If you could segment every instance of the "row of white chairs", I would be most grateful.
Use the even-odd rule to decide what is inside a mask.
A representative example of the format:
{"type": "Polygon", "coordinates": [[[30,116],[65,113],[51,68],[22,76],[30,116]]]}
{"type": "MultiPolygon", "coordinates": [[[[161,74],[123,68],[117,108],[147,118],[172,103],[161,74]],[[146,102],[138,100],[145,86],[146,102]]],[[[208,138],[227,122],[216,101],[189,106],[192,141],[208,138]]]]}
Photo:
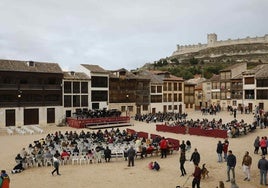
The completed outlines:
{"type": "Polygon", "coordinates": [[[19,127],[11,126],[6,128],[7,133],[10,135],[14,135],[14,133],[16,133],[22,135],[29,133],[30,134],[34,134],[34,132],[41,133],[45,132],[40,127],[36,125],[31,125],[29,126],[23,126],[19,127]]]}

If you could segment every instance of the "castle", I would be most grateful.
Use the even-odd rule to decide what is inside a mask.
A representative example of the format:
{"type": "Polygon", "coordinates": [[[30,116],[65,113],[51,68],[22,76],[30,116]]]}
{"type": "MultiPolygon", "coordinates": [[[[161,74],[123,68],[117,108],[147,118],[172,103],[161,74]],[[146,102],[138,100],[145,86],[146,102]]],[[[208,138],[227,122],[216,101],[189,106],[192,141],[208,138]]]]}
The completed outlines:
{"type": "Polygon", "coordinates": [[[173,52],[172,56],[181,55],[183,54],[197,52],[201,50],[213,47],[218,47],[232,45],[244,44],[261,43],[268,43],[268,34],[262,37],[256,37],[250,38],[252,37],[247,37],[242,39],[238,39],[232,40],[230,39],[222,41],[223,40],[219,41],[217,39],[217,35],[214,33],[212,33],[207,35],[207,44],[202,44],[200,43],[196,45],[177,45],[177,50],[174,52],[173,52]]]}

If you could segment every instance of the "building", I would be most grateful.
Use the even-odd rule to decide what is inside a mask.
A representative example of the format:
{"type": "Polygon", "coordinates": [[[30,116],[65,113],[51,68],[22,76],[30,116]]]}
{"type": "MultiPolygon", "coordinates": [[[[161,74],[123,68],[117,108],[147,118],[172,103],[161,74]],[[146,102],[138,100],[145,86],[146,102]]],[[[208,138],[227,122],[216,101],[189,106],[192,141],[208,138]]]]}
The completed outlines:
{"type": "Polygon", "coordinates": [[[243,77],[243,98],[245,106],[248,106],[249,110],[251,111],[255,109],[255,106],[257,106],[261,109],[265,110],[266,112],[268,109],[268,64],[261,64],[263,65],[259,65],[252,69],[245,71],[242,73],[243,77]]]}
{"type": "Polygon", "coordinates": [[[62,87],[61,87],[63,76],[62,70],[58,64],[54,63],[50,63],[30,61],[4,60],[0,60],[0,117],[2,121],[0,121],[0,127],[11,126],[36,125],[56,124],[62,119],[62,87]]]}
{"type": "Polygon", "coordinates": [[[227,109],[228,106],[232,106],[231,89],[231,80],[239,75],[243,72],[247,70],[247,63],[239,63],[228,67],[220,71],[220,94],[221,104],[220,104],[223,110],[227,109]]]}
{"type": "Polygon", "coordinates": [[[149,89],[150,79],[143,76],[138,76],[130,72],[125,69],[120,69],[118,70],[110,71],[109,82],[109,109],[117,109],[127,116],[132,116],[137,113],[139,114],[148,113],[150,101],[150,93],[149,89]]]}
{"type": "Polygon", "coordinates": [[[171,75],[169,72],[165,71],[155,71],[146,70],[135,73],[139,75],[139,76],[143,76],[149,78],[150,80],[150,103],[149,112],[151,113],[166,112],[170,112],[183,113],[184,111],[184,81],[182,78],[171,75]]]}
{"type": "Polygon", "coordinates": [[[90,93],[89,94],[90,98],[89,103],[89,108],[92,109],[106,109],[108,108],[109,98],[109,72],[97,65],[81,64],[79,68],[80,72],[84,72],[90,79],[89,89],[90,93]]]}
{"type": "Polygon", "coordinates": [[[77,72],[71,71],[69,72],[64,72],[63,81],[63,99],[64,117],[69,117],[73,116],[74,113],[80,113],[84,110],[87,110],[91,108],[91,104],[90,101],[91,97],[90,80],[89,76],[82,72],[77,72]]]}
{"type": "Polygon", "coordinates": [[[220,105],[220,75],[214,75],[210,78],[211,86],[211,98],[210,105],[214,106],[216,105],[220,105]]]}

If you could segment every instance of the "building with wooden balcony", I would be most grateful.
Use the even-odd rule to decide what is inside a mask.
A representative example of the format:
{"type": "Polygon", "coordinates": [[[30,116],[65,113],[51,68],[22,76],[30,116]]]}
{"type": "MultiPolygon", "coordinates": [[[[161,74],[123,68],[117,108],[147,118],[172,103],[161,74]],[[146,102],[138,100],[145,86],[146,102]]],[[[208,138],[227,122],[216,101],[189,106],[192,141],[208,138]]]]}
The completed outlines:
{"type": "Polygon", "coordinates": [[[220,71],[220,98],[221,104],[220,104],[223,110],[227,109],[228,106],[232,106],[231,89],[231,79],[237,76],[243,72],[247,70],[247,63],[238,63],[240,64],[235,64],[224,69],[220,71]]]}
{"type": "Polygon", "coordinates": [[[150,84],[150,78],[140,75],[138,76],[133,73],[122,68],[118,70],[110,71],[109,82],[109,109],[116,109],[121,111],[123,115],[132,116],[138,113],[141,114],[149,112],[150,96],[149,86],[150,84]]]}
{"type": "Polygon", "coordinates": [[[245,71],[242,73],[243,77],[243,99],[245,106],[249,107],[250,111],[254,111],[256,105],[257,107],[258,105],[259,109],[262,109],[266,111],[268,110],[268,64],[261,64],[252,69],[245,71]]]}
{"type": "Polygon", "coordinates": [[[62,87],[61,87],[63,75],[61,68],[57,63],[49,63],[30,61],[4,60],[0,60],[0,117],[3,121],[0,121],[0,127],[5,126],[17,126],[37,124],[55,124],[62,116],[61,105],[62,107],[62,87]]]}

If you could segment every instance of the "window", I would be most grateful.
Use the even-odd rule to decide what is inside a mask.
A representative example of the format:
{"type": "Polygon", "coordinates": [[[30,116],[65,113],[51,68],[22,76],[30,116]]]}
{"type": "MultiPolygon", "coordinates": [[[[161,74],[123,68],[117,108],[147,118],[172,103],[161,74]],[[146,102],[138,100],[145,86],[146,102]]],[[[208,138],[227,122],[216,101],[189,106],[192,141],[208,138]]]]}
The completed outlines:
{"type": "Polygon", "coordinates": [[[107,91],[92,91],[91,101],[107,101],[108,99],[108,95],[107,91]]]}
{"type": "Polygon", "coordinates": [[[162,86],[157,86],[157,93],[162,93],[162,86]]]}
{"type": "Polygon", "coordinates": [[[172,91],[172,83],[168,83],[168,91],[172,91]]]}
{"type": "Polygon", "coordinates": [[[168,110],[172,110],[172,105],[168,105],[168,110]]]}
{"type": "Polygon", "coordinates": [[[257,90],[257,99],[268,99],[268,90],[257,90]]]}
{"type": "Polygon", "coordinates": [[[80,96],[78,95],[74,95],[73,98],[73,107],[80,107],[80,96]]]}
{"type": "Polygon", "coordinates": [[[182,102],[182,94],[180,92],[179,97],[179,102],[182,102]]]}
{"type": "Polygon", "coordinates": [[[162,101],[162,95],[152,95],[151,98],[151,103],[161,103],[162,101]]]}
{"type": "Polygon", "coordinates": [[[91,86],[94,87],[108,87],[108,77],[94,76],[92,76],[91,79],[91,86]]]}
{"type": "Polygon", "coordinates": [[[260,79],[262,80],[257,80],[257,87],[268,87],[268,79],[260,79]]]}
{"type": "Polygon", "coordinates": [[[151,86],[151,93],[156,93],[156,86],[151,86]]]}
{"type": "Polygon", "coordinates": [[[177,91],[178,89],[177,85],[178,87],[177,83],[174,83],[173,85],[174,91],[177,91]]]}
{"type": "Polygon", "coordinates": [[[88,95],[82,95],[81,98],[81,106],[88,106],[88,95]]]}
{"type": "Polygon", "coordinates": [[[81,82],[81,93],[88,93],[88,82],[81,82]]]}
{"type": "Polygon", "coordinates": [[[175,94],[174,95],[173,101],[176,102],[178,101],[178,96],[179,95],[175,94]]]}
{"type": "Polygon", "coordinates": [[[80,93],[80,82],[73,82],[73,93],[80,93]]]}
{"type": "Polygon", "coordinates": [[[144,111],[148,111],[148,105],[143,105],[143,109],[144,111]]]}
{"type": "Polygon", "coordinates": [[[172,94],[169,93],[168,96],[168,102],[172,102],[172,94]]]}
{"type": "Polygon", "coordinates": [[[182,83],[179,83],[179,91],[182,91],[182,83]]]}
{"type": "Polygon", "coordinates": [[[121,106],[121,112],[125,112],[126,110],[126,106],[121,106]]]}
{"type": "Polygon", "coordinates": [[[64,81],[64,93],[71,93],[71,82],[64,81]]]}
{"type": "Polygon", "coordinates": [[[254,77],[245,77],[244,80],[245,80],[245,84],[254,84],[254,77]]]}
{"type": "Polygon", "coordinates": [[[245,90],[245,99],[254,99],[255,97],[254,90],[245,90]]]}
{"type": "Polygon", "coordinates": [[[71,107],[71,96],[69,95],[65,95],[64,98],[64,107],[71,107]]]}

